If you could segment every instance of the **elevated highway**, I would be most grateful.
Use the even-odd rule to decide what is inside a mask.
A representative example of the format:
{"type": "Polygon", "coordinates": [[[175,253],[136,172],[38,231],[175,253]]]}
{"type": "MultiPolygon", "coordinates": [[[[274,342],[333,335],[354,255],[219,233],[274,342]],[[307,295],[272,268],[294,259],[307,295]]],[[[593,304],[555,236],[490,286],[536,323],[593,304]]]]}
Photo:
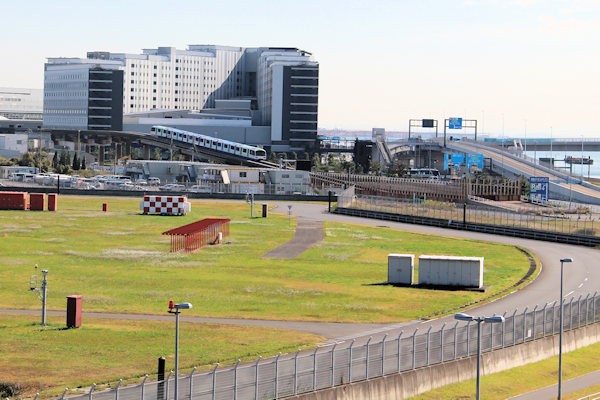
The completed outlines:
{"type": "Polygon", "coordinates": [[[483,145],[482,143],[468,140],[463,140],[459,142],[446,142],[446,149],[468,153],[476,153],[483,154],[483,157],[490,160],[490,169],[505,176],[529,178],[533,176],[550,178],[549,196],[554,199],[599,205],[600,203],[600,187],[591,184],[581,179],[539,164],[531,160],[519,157],[509,152],[483,145]]]}

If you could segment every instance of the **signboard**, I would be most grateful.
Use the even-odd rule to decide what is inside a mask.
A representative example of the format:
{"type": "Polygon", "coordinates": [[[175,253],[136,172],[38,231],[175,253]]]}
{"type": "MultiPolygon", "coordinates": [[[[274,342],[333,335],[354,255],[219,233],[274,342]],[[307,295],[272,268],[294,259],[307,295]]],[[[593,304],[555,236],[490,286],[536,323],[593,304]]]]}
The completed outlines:
{"type": "Polygon", "coordinates": [[[449,118],[449,129],[462,129],[462,118],[449,118]]]}
{"type": "Polygon", "coordinates": [[[540,202],[544,202],[548,201],[549,183],[549,177],[529,177],[530,191],[530,201],[540,202]]]}
{"type": "Polygon", "coordinates": [[[434,120],[432,119],[423,119],[422,122],[422,127],[427,128],[433,128],[434,126],[434,120]]]}
{"type": "Polygon", "coordinates": [[[450,155],[446,153],[444,155],[444,169],[453,168],[457,169],[461,167],[465,167],[470,170],[483,170],[483,154],[472,154],[454,153],[450,155]]]}
{"type": "Polygon", "coordinates": [[[473,170],[477,170],[482,171],[483,169],[483,154],[468,154],[466,158],[466,165],[468,169],[473,170]]]}

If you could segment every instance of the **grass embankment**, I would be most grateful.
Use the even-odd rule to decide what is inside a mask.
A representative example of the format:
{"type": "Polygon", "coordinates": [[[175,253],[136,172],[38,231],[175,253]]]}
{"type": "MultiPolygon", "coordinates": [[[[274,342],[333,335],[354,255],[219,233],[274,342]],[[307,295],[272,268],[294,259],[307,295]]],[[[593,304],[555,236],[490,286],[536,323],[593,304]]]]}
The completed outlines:
{"type": "MultiPolygon", "coordinates": [[[[557,384],[558,357],[553,357],[548,359],[502,372],[481,377],[481,398],[488,400],[503,400],[527,392],[557,384]]],[[[565,394],[565,382],[570,379],[596,371],[598,367],[597,363],[592,360],[600,360],[600,342],[593,345],[563,354],[563,388],[562,399],[571,400],[579,399],[587,395],[600,392],[600,384],[572,393],[565,394]]],[[[435,400],[439,399],[452,400],[462,400],[475,399],[475,379],[442,387],[412,398],[410,400],[435,400]]]]}
{"type": "MultiPolygon", "coordinates": [[[[327,223],[324,241],[295,259],[264,259],[262,255],[292,238],[294,232],[285,214],[251,219],[248,204],[194,201],[191,213],[183,217],[143,216],[138,211],[139,199],[60,196],[59,212],[4,211],[0,213],[0,283],[0,308],[40,309],[40,302],[29,290],[29,279],[35,264],[48,271],[48,309],[65,310],[67,295],[82,294],[84,311],[156,314],[165,315],[168,299],[191,302],[195,307],[185,315],[313,321],[362,322],[398,322],[455,311],[465,306],[503,293],[526,274],[530,262],[522,252],[511,246],[362,226],[327,223]],[[436,254],[485,256],[485,284],[491,288],[487,293],[464,291],[440,291],[379,285],[387,280],[387,257],[389,253],[436,254]],[[231,217],[230,235],[222,246],[209,246],[193,254],[169,254],[169,239],[161,232],[207,217],[231,217]],[[109,212],[101,212],[103,202],[108,202],[109,212]]],[[[131,322],[121,321],[113,324],[84,320],[81,330],[40,329],[34,324],[38,318],[22,319],[0,315],[0,322],[6,331],[13,331],[24,340],[17,346],[5,335],[0,336],[0,377],[13,377],[15,383],[35,383],[36,387],[52,385],[71,387],[90,384],[93,377],[85,378],[76,366],[81,362],[103,365],[92,372],[96,382],[141,375],[153,370],[156,356],[170,354],[172,324],[159,325],[155,322],[134,322],[140,333],[131,333],[131,322]],[[14,369],[15,360],[42,359],[42,341],[61,368],[58,375],[45,362],[30,362],[29,368],[14,369]],[[161,335],[162,330],[167,335],[155,337],[165,347],[155,350],[133,342],[153,342],[145,336],[161,335]],[[131,360],[150,360],[132,364],[132,369],[122,368],[123,349],[133,352],[131,360]],[[66,339],[67,350],[49,347],[58,337],[66,339]]],[[[321,339],[300,334],[281,341],[284,336],[248,328],[239,329],[235,335],[245,338],[242,345],[227,347],[220,354],[208,342],[222,342],[216,329],[197,326],[203,333],[193,337],[200,349],[182,362],[182,366],[205,365],[215,361],[252,357],[259,353],[266,355],[317,342],[321,339]],[[250,331],[264,338],[258,348],[251,348],[250,331]]]]}

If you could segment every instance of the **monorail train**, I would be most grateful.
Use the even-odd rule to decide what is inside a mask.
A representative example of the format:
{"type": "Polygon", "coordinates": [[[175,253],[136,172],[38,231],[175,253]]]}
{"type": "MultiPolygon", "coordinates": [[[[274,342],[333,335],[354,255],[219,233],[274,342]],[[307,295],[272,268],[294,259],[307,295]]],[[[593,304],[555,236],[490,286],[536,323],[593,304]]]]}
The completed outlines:
{"type": "Polygon", "coordinates": [[[264,149],[239,143],[233,142],[179,129],[163,126],[152,126],[151,130],[151,134],[160,137],[170,139],[200,147],[211,149],[245,158],[256,160],[266,160],[266,153],[264,149]]]}

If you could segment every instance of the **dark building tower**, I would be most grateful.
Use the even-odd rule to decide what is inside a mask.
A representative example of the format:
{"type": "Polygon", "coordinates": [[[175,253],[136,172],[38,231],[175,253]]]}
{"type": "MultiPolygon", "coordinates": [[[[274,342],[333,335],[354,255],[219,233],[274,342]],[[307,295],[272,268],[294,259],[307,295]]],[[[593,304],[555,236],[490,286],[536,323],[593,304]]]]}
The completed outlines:
{"type": "Polygon", "coordinates": [[[123,122],[123,71],[119,70],[107,70],[99,67],[90,69],[88,89],[89,94],[88,109],[88,129],[93,130],[122,130],[123,122]]]}
{"type": "Polygon", "coordinates": [[[318,100],[318,80],[319,74],[318,65],[307,65],[287,66],[283,67],[283,94],[282,117],[282,139],[289,142],[291,148],[305,151],[311,153],[315,151],[317,134],[318,100]]]}

